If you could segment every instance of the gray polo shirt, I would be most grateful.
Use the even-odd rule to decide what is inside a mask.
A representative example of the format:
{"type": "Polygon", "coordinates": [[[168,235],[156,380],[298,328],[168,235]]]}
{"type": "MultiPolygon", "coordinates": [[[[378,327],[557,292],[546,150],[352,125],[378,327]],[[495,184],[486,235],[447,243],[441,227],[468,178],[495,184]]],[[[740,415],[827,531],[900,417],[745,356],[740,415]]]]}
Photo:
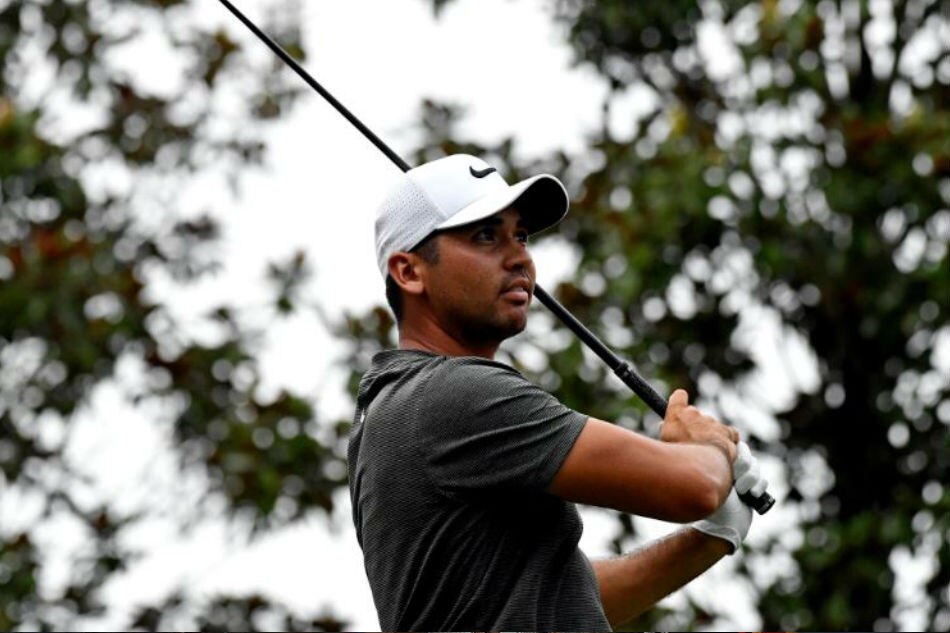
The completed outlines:
{"type": "Polygon", "coordinates": [[[418,351],[393,350],[377,354],[360,384],[356,416],[349,443],[349,482],[356,530],[382,630],[398,631],[507,630],[611,630],[601,606],[592,566],[578,546],[583,527],[575,505],[544,492],[584,426],[587,417],[568,408],[507,365],[475,357],[445,357],[418,351]]]}

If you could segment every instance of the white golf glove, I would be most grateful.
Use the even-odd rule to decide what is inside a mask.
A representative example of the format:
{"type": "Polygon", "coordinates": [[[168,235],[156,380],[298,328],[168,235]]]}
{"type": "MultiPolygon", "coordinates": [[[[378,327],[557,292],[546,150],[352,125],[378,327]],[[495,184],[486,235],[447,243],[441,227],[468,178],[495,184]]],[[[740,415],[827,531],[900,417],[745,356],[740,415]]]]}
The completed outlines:
{"type": "Polygon", "coordinates": [[[739,499],[738,493],[752,492],[755,496],[763,494],[769,483],[763,478],[758,462],[745,442],[740,442],[737,447],[737,456],[733,466],[734,486],[726,500],[717,511],[704,520],[692,524],[693,528],[705,533],[728,541],[732,546],[732,553],[735,553],[748,533],[753,517],[752,510],[739,499]]]}
{"type": "Polygon", "coordinates": [[[739,495],[749,492],[756,497],[761,496],[767,490],[768,482],[762,475],[758,460],[753,456],[748,444],[742,441],[737,444],[737,456],[733,466],[734,486],[739,495]]]}
{"type": "Polygon", "coordinates": [[[725,540],[732,545],[732,553],[738,550],[740,544],[747,534],[752,521],[753,514],[751,508],[740,500],[734,487],[726,500],[716,511],[706,519],[694,523],[690,526],[699,531],[725,540]]]}

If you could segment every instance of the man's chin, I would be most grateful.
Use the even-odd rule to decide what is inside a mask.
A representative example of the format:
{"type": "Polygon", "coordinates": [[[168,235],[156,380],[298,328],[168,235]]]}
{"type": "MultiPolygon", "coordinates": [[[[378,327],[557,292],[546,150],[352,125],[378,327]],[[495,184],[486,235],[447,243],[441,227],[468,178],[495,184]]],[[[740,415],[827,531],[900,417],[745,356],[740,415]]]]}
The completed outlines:
{"type": "Polygon", "coordinates": [[[494,320],[489,323],[483,323],[474,327],[472,333],[476,334],[475,338],[488,342],[500,343],[505,340],[521,333],[526,328],[527,320],[527,314],[512,315],[507,318],[494,320]]]}
{"type": "Polygon", "coordinates": [[[504,334],[504,339],[510,338],[519,334],[526,328],[527,320],[527,314],[516,316],[509,320],[503,325],[498,328],[499,332],[504,334]]]}
{"type": "Polygon", "coordinates": [[[500,329],[510,332],[507,336],[513,336],[524,330],[527,324],[529,303],[512,304],[505,306],[503,310],[496,314],[496,321],[500,329]]]}

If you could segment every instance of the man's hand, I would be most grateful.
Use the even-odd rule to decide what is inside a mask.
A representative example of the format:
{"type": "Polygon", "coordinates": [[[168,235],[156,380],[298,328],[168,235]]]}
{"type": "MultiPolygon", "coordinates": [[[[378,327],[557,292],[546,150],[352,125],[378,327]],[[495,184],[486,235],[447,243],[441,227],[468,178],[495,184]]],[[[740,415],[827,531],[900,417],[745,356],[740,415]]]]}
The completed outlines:
{"type": "Polygon", "coordinates": [[[685,390],[677,389],[670,397],[665,418],[660,428],[660,439],[664,442],[702,444],[713,446],[722,451],[731,465],[735,462],[737,451],[736,443],[740,440],[738,431],[734,428],[721,423],[710,416],[704,414],[696,408],[688,405],[688,396],[685,390]]]}
{"type": "Polygon", "coordinates": [[[749,492],[755,497],[759,497],[767,491],[768,483],[761,472],[758,459],[754,457],[747,443],[741,440],[737,446],[737,456],[733,466],[734,488],[740,495],[749,492]]]}
{"type": "Polygon", "coordinates": [[[749,492],[756,496],[763,494],[768,486],[768,482],[762,475],[758,460],[753,456],[746,442],[739,442],[737,449],[737,457],[733,465],[734,487],[721,507],[707,519],[692,524],[692,528],[725,540],[731,544],[733,554],[749,531],[753,516],[752,511],[739,499],[738,494],[749,492]]]}

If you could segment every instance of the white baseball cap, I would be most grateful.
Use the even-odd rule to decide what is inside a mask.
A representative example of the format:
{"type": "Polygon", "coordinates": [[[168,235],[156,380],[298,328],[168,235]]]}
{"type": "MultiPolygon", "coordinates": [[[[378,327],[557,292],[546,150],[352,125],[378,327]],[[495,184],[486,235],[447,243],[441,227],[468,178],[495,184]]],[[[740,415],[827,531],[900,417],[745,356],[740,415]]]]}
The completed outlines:
{"type": "Polygon", "coordinates": [[[376,253],[379,269],[385,279],[388,274],[388,259],[394,252],[411,250],[434,231],[468,224],[493,215],[511,206],[519,210],[529,233],[535,233],[558,223],[568,213],[569,197],[563,184],[556,177],[546,174],[536,175],[510,186],[494,168],[475,156],[456,154],[427,163],[406,172],[379,207],[375,224],[376,253]]]}

